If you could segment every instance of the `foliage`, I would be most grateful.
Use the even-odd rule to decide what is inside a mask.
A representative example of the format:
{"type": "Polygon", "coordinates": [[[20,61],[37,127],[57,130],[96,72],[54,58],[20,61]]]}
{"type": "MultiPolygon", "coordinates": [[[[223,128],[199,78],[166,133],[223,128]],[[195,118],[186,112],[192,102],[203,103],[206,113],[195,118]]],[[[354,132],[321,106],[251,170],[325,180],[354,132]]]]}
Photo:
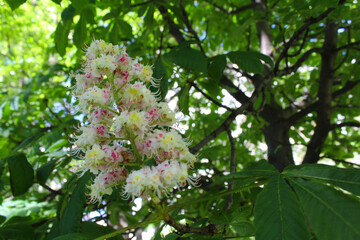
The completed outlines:
{"type": "Polygon", "coordinates": [[[0,14],[2,23],[0,27],[0,86],[0,150],[0,239],[130,239],[149,228],[157,229],[153,239],[291,239],[360,239],[359,122],[360,90],[359,86],[360,14],[357,1],[349,0],[316,1],[282,0],[225,1],[217,0],[194,1],[190,0],[123,0],[119,1],[71,0],[36,1],[0,0],[0,14]],[[154,77],[161,79],[159,90],[164,101],[177,104],[177,111],[182,111],[182,133],[192,138],[191,152],[199,154],[192,173],[199,175],[199,188],[187,187],[175,190],[158,204],[143,200],[141,206],[121,198],[119,188],[97,205],[88,203],[89,183],[94,176],[88,175],[79,178],[70,170],[78,160],[69,155],[74,128],[85,117],[69,107],[73,101],[68,87],[76,85],[69,75],[81,66],[82,48],[91,42],[91,38],[100,39],[125,46],[131,56],[140,56],[142,62],[153,65],[154,77]]]}

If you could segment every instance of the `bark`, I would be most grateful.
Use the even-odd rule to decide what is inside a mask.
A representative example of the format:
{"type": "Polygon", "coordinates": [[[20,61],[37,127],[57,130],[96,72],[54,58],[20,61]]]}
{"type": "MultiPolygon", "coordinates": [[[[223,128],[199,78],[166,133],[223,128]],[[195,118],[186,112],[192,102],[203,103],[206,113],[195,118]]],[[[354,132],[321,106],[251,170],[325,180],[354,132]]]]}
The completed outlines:
{"type": "MultiPolygon", "coordinates": [[[[286,166],[294,163],[291,146],[289,140],[290,123],[282,116],[283,111],[279,105],[273,100],[271,103],[266,105],[260,113],[260,116],[267,122],[267,126],[263,130],[263,132],[268,149],[268,159],[271,164],[274,165],[277,170],[282,171],[286,166]]],[[[272,39],[271,30],[267,20],[267,0],[253,0],[254,13],[261,16],[260,20],[256,24],[258,37],[260,44],[260,52],[274,59],[274,48],[272,44],[272,39]]],[[[271,79],[263,79],[263,81],[270,82],[271,79]]],[[[271,75],[267,74],[265,75],[271,78],[271,75]]],[[[267,69],[269,73],[271,69],[267,69]]]]}
{"type": "Polygon", "coordinates": [[[289,141],[289,133],[291,125],[289,120],[284,116],[284,111],[279,107],[275,101],[270,105],[266,105],[260,115],[268,124],[263,130],[263,132],[268,149],[268,159],[271,164],[280,172],[287,166],[294,163],[291,145],[289,141]]]}
{"type": "Polygon", "coordinates": [[[316,121],[316,126],[314,130],[314,133],[307,147],[307,151],[304,158],[303,163],[315,163],[319,160],[319,156],[321,152],[321,148],[325,141],[331,128],[331,120],[330,122],[331,115],[332,93],[333,82],[334,76],[334,69],[336,60],[337,52],[337,34],[338,24],[332,20],[328,20],[325,31],[325,38],[323,46],[323,50],[321,56],[321,64],[319,84],[318,93],[318,105],[316,121]]]}
{"type": "Polygon", "coordinates": [[[294,164],[291,145],[289,141],[289,134],[290,126],[287,121],[283,120],[279,120],[270,124],[263,130],[265,138],[266,143],[268,148],[268,160],[275,168],[281,172],[285,167],[291,164],[294,164]]]}

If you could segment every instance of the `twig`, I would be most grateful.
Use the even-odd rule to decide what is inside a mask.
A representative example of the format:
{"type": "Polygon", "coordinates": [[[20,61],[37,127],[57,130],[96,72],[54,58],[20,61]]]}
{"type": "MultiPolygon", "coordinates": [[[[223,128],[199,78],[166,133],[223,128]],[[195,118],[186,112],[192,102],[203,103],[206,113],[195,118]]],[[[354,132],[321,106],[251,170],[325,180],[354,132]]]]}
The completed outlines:
{"type": "MultiPolygon", "coordinates": [[[[275,61],[274,73],[276,76],[278,69],[279,71],[279,65],[282,59],[286,56],[289,49],[292,43],[305,31],[312,25],[322,20],[328,16],[331,12],[335,10],[335,8],[330,8],[328,9],[317,17],[315,18],[312,17],[306,20],[304,25],[301,26],[290,38],[284,45],[284,48],[276,62],[275,61]]],[[[340,1],[339,5],[343,4],[344,2],[345,1],[340,1]]]]}
{"type": "Polygon", "coordinates": [[[344,122],[337,124],[333,124],[330,126],[330,130],[332,130],[344,127],[360,127],[360,123],[358,122],[344,122]]]}
{"type": "Polygon", "coordinates": [[[57,115],[58,114],[54,112],[51,108],[50,106],[49,108],[48,101],[50,101],[46,98],[44,98],[43,101],[45,105],[48,109],[51,114],[54,115],[57,120],[61,123],[63,123],[62,119],[57,115]]]}
{"type": "Polygon", "coordinates": [[[327,158],[333,160],[335,162],[346,164],[354,166],[360,167],[360,164],[352,163],[353,162],[348,162],[344,160],[340,159],[336,159],[331,157],[327,155],[325,155],[320,158],[324,159],[322,158],[327,158]]]}
{"type": "Polygon", "coordinates": [[[232,112],[235,110],[222,104],[213,98],[211,97],[200,89],[197,85],[196,83],[192,82],[188,82],[190,85],[191,86],[193,87],[205,97],[216,105],[220,107],[222,107],[226,109],[231,112],[232,112]]]}
{"type": "Polygon", "coordinates": [[[293,54],[287,54],[288,57],[294,57],[300,54],[302,49],[303,49],[303,48],[305,44],[306,40],[309,30],[310,29],[306,29],[302,42],[297,52],[293,54]]]}
{"type": "MultiPolygon", "coordinates": [[[[231,149],[230,164],[230,173],[235,173],[236,171],[236,148],[234,139],[231,133],[231,131],[230,127],[227,127],[226,131],[229,139],[231,149]]],[[[224,210],[230,209],[233,203],[233,194],[229,194],[227,198],[226,205],[225,203],[224,210]]],[[[229,191],[233,190],[234,184],[234,182],[232,181],[230,182],[229,183],[229,188],[228,186],[229,191]]]]}
{"type": "Polygon", "coordinates": [[[348,29],[348,48],[346,48],[346,52],[344,57],[340,63],[334,68],[333,72],[336,72],[345,62],[349,55],[350,50],[351,38],[351,29],[350,27],[346,28],[348,29]]]}
{"type": "Polygon", "coordinates": [[[201,44],[201,42],[195,30],[193,29],[188,17],[188,15],[183,5],[183,0],[180,0],[180,9],[182,13],[184,20],[184,22],[186,26],[187,27],[189,32],[193,35],[196,40],[197,43],[200,49],[204,56],[205,56],[205,52],[201,44]]]}
{"type": "Polygon", "coordinates": [[[191,227],[187,224],[185,225],[178,223],[172,218],[168,215],[168,220],[167,218],[166,223],[175,228],[179,234],[180,235],[182,235],[186,233],[194,233],[204,235],[213,235],[216,233],[218,233],[215,225],[211,224],[205,227],[198,228],[196,227],[191,227]]]}
{"type": "Polygon", "coordinates": [[[300,66],[310,57],[312,53],[322,53],[323,50],[320,48],[313,48],[309,50],[302,55],[293,66],[289,67],[287,67],[284,69],[278,69],[276,73],[276,76],[282,76],[290,74],[297,71],[300,66]]]}
{"type": "Polygon", "coordinates": [[[140,3],[130,5],[130,7],[136,7],[145,5],[153,2],[155,0],[150,0],[148,1],[147,1],[140,3]]]}
{"type": "Polygon", "coordinates": [[[360,41],[354,41],[356,42],[349,43],[345,45],[338,48],[337,47],[337,51],[339,51],[345,49],[350,48],[354,46],[359,46],[360,45],[360,41]]]}
{"type": "Polygon", "coordinates": [[[208,135],[201,141],[189,150],[191,151],[189,152],[195,153],[199,151],[199,150],[213,139],[215,138],[226,129],[239,114],[241,114],[250,107],[257,98],[259,94],[262,90],[265,83],[265,81],[260,84],[258,88],[256,88],[252,95],[247,102],[244,102],[239,108],[232,112],[222,124],[216,129],[208,135]]]}
{"type": "Polygon", "coordinates": [[[224,8],[220,6],[215,3],[209,1],[205,1],[207,2],[219,10],[229,15],[237,14],[244,11],[252,8],[252,4],[245,5],[234,10],[230,11],[229,11],[224,8]]]}

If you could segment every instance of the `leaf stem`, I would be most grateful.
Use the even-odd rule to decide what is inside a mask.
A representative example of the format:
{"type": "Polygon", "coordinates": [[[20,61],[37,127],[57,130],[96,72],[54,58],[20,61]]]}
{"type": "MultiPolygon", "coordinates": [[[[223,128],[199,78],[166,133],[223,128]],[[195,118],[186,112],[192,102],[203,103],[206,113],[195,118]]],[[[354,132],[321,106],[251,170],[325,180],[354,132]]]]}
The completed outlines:
{"type": "Polygon", "coordinates": [[[139,153],[136,145],[135,140],[136,136],[134,136],[133,132],[129,129],[126,127],[125,126],[125,130],[127,137],[129,140],[131,144],[132,150],[134,151],[135,157],[137,161],[140,166],[142,165],[142,158],[139,153]]]}
{"type": "Polygon", "coordinates": [[[145,226],[151,223],[155,223],[162,220],[160,216],[155,216],[157,217],[141,222],[131,226],[126,227],[116,231],[110,233],[99,237],[93,240],[102,240],[111,238],[123,233],[128,230],[134,229],[145,226]]]}
{"type": "Polygon", "coordinates": [[[167,208],[168,213],[169,212],[176,209],[180,207],[192,205],[192,204],[218,198],[224,196],[226,196],[230,194],[235,193],[246,190],[252,188],[257,187],[265,183],[267,181],[261,181],[254,183],[237,188],[229,191],[230,190],[223,191],[219,193],[209,196],[204,197],[202,198],[194,199],[190,201],[176,204],[167,208]]]}
{"type": "Polygon", "coordinates": [[[120,115],[121,114],[116,111],[110,108],[109,107],[102,104],[93,102],[92,104],[99,106],[107,110],[116,114],[116,115],[120,115]]]}

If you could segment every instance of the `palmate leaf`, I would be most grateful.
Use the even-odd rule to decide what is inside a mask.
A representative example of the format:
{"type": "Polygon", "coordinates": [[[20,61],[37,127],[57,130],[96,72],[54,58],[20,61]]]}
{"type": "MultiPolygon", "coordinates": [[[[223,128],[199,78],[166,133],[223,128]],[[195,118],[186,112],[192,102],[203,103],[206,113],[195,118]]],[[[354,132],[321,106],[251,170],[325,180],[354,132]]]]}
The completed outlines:
{"type": "Polygon", "coordinates": [[[229,52],[227,55],[231,62],[237,64],[240,69],[248,72],[255,73],[262,75],[264,74],[264,66],[260,60],[262,60],[266,63],[273,67],[273,62],[271,58],[265,55],[258,52],[232,51],[234,52],[229,52]]]}
{"type": "Polygon", "coordinates": [[[252,163],[245,167],[245,169],[241,171],[227,175],[222,177],[223,179],[228,181],[252,177],[264,177],[269,178],[273,176],[278,174],[278,172],[274,167],[274,166],[270,164],[266,161],[262,160],[257,162],[252,163]]]}
{"type": "Polygon", "coordinates": [[[323,240],[331,239],[332,240],[355,239],[360,239],[360,202],[356,199],[352,197],[323,184],[315,182],[298,179],[289,178],[290,183],[294,188],[302,205],[310,224],[318,239],[323,240]]]}
{"type": "Polygon", "coordinates": [[[281,239],[285,240],[289,239],[296,240],[305,240],[310,238],[309,230],[306,225],[306,221],[299,202],[294,193],[279,173],[277,176],[273,176],[260,194],[258,194],[254,209],[256,238],[258,240],[264,239],[265,240],[276,240],[281,239]]]}
{"type": "Polygon", "coordinates": [[[62,235],[75,232],[79,227],[81,222],[82,214],[82,207],[86,200],[85,189],[88,182],[90,178],[90,174],[86,173],[79,179],[65,208],[60,219],[59,226],[61,236],[62,235]]]}
{"type": "Polygon", "coordinates": [[[6,0],[7,4],[8,3],[12,10],[13,11],[19,7],[21,5],[27,1],[25,0],[6,0]]]}
{"type": "Polygon", "coordinates": [[[290,176],[312,179],[316,179],[322,181],[332,184],[344,189],[357,195],[360,195],[360,169],[350,169],[338,168],[338,167],[319,164],[306,164],[298,166],[293,166],[289,167],[284,170],[283,174],[290,176]]]}
{"type": "Polygon", "coordinates": [[[34,231],[32,227],[29,223],[17,223],[15,224],[11,224],[0,227],[0,239],[19,239],[30,240],[35,239],[35,236],[34,231]]]}
{"type": "Polygon", "coordinates": [[[80,18],[75,27],[73,39],[74,43],[78,48],[82,48],[84,45],[85,40],[86,42],[87,35],[86,18],[84,14],[82,14],[80,18]]]}
{"type": "Polygon", "coordinates": [[[164,58],[185,69],[187,69],[191,70],[195,72],[205,72],[206,74],[207,68],[207,60],[199,50],[196,50],[189,47],[181,47],[183,48],[178,48],[164,55],[164,58]]]}
{"type": "Polygon", "coordinates": [[[156,61],[154,65],[153,74],[153,78],[159,80],[159,89],[155,88],[157,89],[154,90],[155,92],[160,91],[161,97],[163,101],[168,91],[168,82],[169,76],[171,73],[170,74],[168,73],[168,69],[164,60],[163,57],[160,56],[156,61]]]}
{"type": "Polygon", "coordinates": [[[189,95],[190,85],[187,85],[181,89],[179,93],[179,99],[178,104],[179,108],[185,115],[189,115],[189,95]]]}
{"type": "Polygon", "coordinates": [[[34,177],[34,171],[32,167],[28,161],[25,155],[21,153],[13,155],[7,158],[10,174],[10,176],[11,190],[14,196],[18,196],[22,194],[27,192],[30,187],[32,186],[34,177]]]}

